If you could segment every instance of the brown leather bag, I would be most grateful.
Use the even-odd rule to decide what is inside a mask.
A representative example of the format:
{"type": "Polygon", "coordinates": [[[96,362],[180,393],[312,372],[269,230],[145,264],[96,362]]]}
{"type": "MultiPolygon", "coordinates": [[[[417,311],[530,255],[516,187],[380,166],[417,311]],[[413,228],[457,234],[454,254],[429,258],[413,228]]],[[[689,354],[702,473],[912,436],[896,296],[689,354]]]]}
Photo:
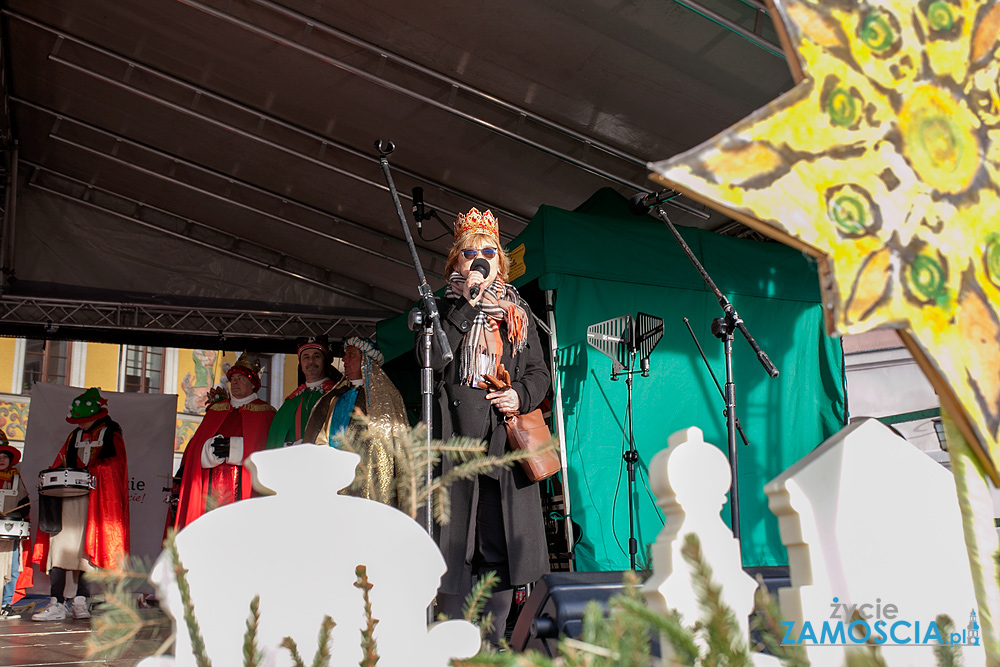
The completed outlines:
{"type": "MultiPolygon", "coordinates": [[[[505,422],[508,438],[508,443],[512,451],[525,451],[537,453],[519,461],[527,476],[534,482],[542,481],[560,471],[561,467],[557,449],[550,447],[542,452],[551,442],[552,437],[540,409],[536,409],[528,413],[510,412],[505,414],[505,422]]],[[[480,386],[492,391],[502,391],[511,387],[509,374],[501,363],[498,369],[497,378],[484,373],[485,382],[481,382],[480,386]]]]}

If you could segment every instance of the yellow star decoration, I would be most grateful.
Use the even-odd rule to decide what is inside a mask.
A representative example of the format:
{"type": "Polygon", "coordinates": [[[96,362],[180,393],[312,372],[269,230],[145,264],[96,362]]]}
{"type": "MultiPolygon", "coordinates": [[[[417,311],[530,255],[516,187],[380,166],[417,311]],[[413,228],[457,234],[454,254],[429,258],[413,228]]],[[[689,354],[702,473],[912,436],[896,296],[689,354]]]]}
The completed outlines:
{"type": "Polygon", "coordinates": [[[1000,486],[998,436],[1000,421],[1000,26],[1000,4],[954,0],[774,0],[771,9],[797,84],[792,90],[704,144],[674,158],[650,165],[653,178],[725,212],[749,226],[818,257],[829,332],[854,333],[887,326],[898,328],[989,476],[1000,486]]]}

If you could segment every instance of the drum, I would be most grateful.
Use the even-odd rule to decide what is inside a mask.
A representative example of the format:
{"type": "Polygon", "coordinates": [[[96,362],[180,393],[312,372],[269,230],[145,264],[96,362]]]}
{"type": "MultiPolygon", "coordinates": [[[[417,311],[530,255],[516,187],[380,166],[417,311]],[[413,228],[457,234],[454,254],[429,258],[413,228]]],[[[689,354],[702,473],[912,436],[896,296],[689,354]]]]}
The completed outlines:
{"type": "Polygon", "coordinates": [[[11,520],[0,518],[0,540],[8,539],[15,540],[28,539],[30,531],[30,522],[22,520],[11,520]]]}
{"type": "Polygon", "coordinates": [[[53,468],[44,470],[39,473],[39,479],[38,490],[40,494],[57,497],[75,497],[88,494],[94,487],[94,478],[86,469],[68,468],[53,468]]]}

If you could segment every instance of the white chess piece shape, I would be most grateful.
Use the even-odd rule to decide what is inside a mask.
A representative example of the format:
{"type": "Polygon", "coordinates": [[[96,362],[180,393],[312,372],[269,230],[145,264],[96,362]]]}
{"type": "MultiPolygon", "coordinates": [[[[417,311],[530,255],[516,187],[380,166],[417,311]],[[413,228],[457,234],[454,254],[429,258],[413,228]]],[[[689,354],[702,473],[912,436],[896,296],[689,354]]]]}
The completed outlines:
{"type": "MultiPolygon", "coordinates": [[[[257,491],[275,494],[253,498],[211,510],[177,534],[176,545],[189,582],[195,612],[209,657],[217,665],[243,665],[242,646],[252,598],[259,594],[260,623],[257,635],[265,666],[292,665],[291,654],[279,645],[287,635],[296,642],[301,657],[309,665],[317,648],[320,625],[325,614],[337,623],[332,632],[331,665],[357,664],[362,660],[361,630],[365,625],[362,592],[356,585],[356,566],[365,565],[371,585],[370,599],[377,624],[375,632],[380,667],[407,666],[445,667],[451,657],[469,657],[480,647],[479,629],[464,621],[450,621],[426,627],[426,609],[434,597],[446,565],[437,547],[421,526],[404,513],[380,503],[336,493],[353,481],[357,455],[332,448],[304,445],[254,453],[248,460],[257,491]]],[[[190,636],[184,621],[180,593],[168,553],[161,554],[151,575],[164,609],[175,619],[177,630],[175,658],[151,658],[139,664],[145,667],[195,665],[190,636]]]]}

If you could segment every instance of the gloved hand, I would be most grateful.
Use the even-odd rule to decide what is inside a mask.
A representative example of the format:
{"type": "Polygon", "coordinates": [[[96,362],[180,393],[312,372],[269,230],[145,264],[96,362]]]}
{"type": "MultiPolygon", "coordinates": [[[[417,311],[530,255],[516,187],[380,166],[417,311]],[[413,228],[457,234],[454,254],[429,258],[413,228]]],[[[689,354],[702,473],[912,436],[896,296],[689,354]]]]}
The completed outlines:
{"type": "Polygon", "coordinates": [[[230,438],[225,436],[215,436],[214,440],[211,444],[214,456],[220,459],[224,460],[228,459],[230,452],[230,438]]]}

